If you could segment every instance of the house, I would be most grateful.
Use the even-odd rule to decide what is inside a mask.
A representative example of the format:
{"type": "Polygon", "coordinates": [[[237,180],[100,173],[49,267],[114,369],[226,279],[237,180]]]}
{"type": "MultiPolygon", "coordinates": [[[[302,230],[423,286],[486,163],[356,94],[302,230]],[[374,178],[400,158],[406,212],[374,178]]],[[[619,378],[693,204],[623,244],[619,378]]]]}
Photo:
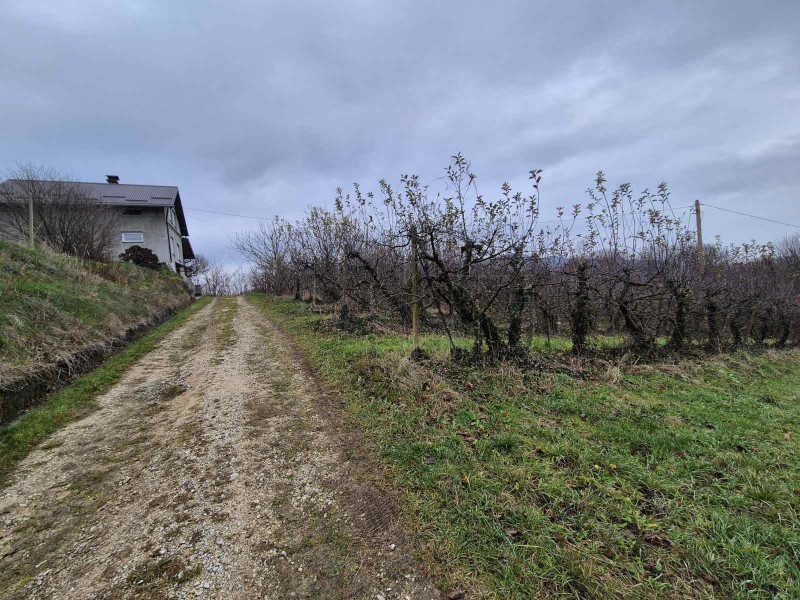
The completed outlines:
{"type": "MultiPolygon", "coordinates": [[[[70,185],[79,188],[81,196],[98,203],[119,208],[121,214],[114,221],[116,248],[111,254],[115,259],[129,247],[136,245],[150,249],[158,256],[159,260],[181,275],[186,275],[186,262],[195,258],[189,239],[189,235],[178,188],[174,186],[127,184],[120,183],[118,176],[108,175],[105,183],[75,183],[70,185]]],[[[14,181],[5,182],[5,186],[14,181]]]]}
{"type": "Polygon", "coordinates": [[[117,256],[131,246],[137,245],[151,249],[161,261],[177,272],[184,274],[186,261],[195,258],[190,242],[188,230],[178,188],[174,186],[162,186],[127,184],[120,183],[117,176],[109,175],[106,183],[86,183],[81,186],[89,196],[100,202],[121,207],[122,216],[119,222],[118,251],[113,254],[117,256]]]}

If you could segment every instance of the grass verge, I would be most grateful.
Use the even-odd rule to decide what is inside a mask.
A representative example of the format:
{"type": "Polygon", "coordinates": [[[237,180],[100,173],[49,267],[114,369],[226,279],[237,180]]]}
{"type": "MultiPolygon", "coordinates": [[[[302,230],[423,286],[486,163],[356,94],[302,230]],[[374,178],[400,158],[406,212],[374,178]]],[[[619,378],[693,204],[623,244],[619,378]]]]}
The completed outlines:
{"type": "Polygon", "coordinates": [[[229,347],[234,343],[235,333],[233,322],[238,310],[237,298],[233,297],[223,297],[218,299],[219,313],[218,311],[220,325],[218,330],[215,348],[217,352],[221,352],[229,347]]]}
{"type": "Polygon", "coordinates": [[[209,303],[210,299],[202,298],[180,311],[171,318],[129,345],[94,370],[82,376],[66,388],[56,393],[42,405],[29,411],[16,420],[0,429],[0,483],[5,481],[14,465],[51,434],[66,424],[83,416],[95,408],[94,400],[112,387],[135,361],[150,351],[167,335],[182,325],[196,312],[209,303]]]}
{"type": "Polygon", "coordinates": [[[433,359],[422,366],[406,359],[411,349],[406,337],[394,335],[351,336],[316,325],[327,316],[310,314],[304,304],[256,295],[255,300],[276,319],[327,380],[341,391],[346,410],[388,467],[391,479],[404,495],[406,512],[422,540],[423,554],[438,573],[443,589],[468,591],[469,597],[516,599],[539,597],[666,598],[800,598],[800,354],[799,350],[713,357],[685,364],[622,367],[607,377],[521,369],[507,364],[481,369],[452,365],[440,350],[447,344],[432,335],[422,343],[433,359]]]}

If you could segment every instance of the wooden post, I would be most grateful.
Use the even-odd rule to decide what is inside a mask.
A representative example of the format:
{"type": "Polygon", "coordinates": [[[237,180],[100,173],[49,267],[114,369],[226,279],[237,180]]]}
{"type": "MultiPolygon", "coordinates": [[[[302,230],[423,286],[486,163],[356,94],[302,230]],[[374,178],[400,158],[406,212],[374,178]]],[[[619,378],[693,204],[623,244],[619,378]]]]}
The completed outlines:
{"type": "Polygon", "coordinates": [[[317,285],[316,266],[314,263],[313,267],[312,288],[312,310],[316,312],[316,307],[317,285]]]}
{"type": "Polygon", "coordinates": [[[375,285],[370,283],[369,292],[369,311],[368,313],[370,317],[375,316],[375,285]]]}
{"type": "Polygon", "coordinates": [[[33,248],[35,243],[34,236],[34,203],[33,192],[31,192],[29,199],[29,245],[33,248]]]}
{"type": "Polygon", "coordinates": [[[700,274],[703,275],[704,271],[704,257],[702,235],[702,230],[701,215],[700,202],[696,199],[694,204],[696,217],[697,244],[698,264],[698,269],[700,274]]]}
{"type": "Polygon", "coordinates": [[[343,259],[341,273],[342,299],[340,310],[348,305],[349,287],[349,253],[347,249],[343,249],[343,259]]]}
{"type": "Polygon", "coordinates": [[[413,349],[415,353],[419,351],[419,301],[418,278],[418,263],[417,240],[417,234],[415,225],[412,225],[410,230],[411,248],[411,282],[412,304],[412,329],[413,349]]]}

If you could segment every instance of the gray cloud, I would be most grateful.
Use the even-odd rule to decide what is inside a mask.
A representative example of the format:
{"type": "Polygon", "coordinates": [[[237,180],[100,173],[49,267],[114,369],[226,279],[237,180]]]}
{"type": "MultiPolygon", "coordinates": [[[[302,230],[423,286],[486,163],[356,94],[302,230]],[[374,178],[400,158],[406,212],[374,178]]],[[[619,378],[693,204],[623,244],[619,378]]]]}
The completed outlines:
{"type": "MultiPolygon", "coordinates": [[[[523,187],[530,167],[545,168],[544,211],[581,200],[597,169],[605,169],[612,184],[630,180],[637,189],[669,181],[676,204],[688,204],[697,196],[708,203],[800,222],[798,153],[800,82],[800,4],[794,1],[633,3],[621,0],[592,3],[473,2],[313,3],[104,1],[11,0],[0,14],[0,114],[4,115],[0,165],[8,167],[20,160],[34,160],[94,181],[113,171],[127,181],[179,185],[187,206],[235,213],[298,216],[309,203],[329,201],[336,186],[417,172],[427,181],[438,176],[448,157],[459,150],[472,159],[486,194],[506,180],[523,187]]],[[[189,212],[193,243],[199,251],[235,260],[227,244],[231,232],[251,226],[253,221],[189,212]]],[[[726,214],[709,212],[709,230],[731,240],[776,238],[793,230],[726,214]]]]}

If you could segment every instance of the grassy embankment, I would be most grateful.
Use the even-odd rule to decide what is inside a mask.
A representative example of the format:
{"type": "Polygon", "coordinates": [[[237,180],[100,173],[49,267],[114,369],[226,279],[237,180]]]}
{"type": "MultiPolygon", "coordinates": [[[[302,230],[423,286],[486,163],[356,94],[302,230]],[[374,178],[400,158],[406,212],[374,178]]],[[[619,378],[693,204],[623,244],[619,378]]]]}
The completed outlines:
{"type": "Polygon", "coordinates": [[[516,599],[545,596],[642,598],[647,597],[800,598],[800,350],[713,357],[684,364],[613,368],[593,376],[566,357],[561,372],[527,372],[509,365],[481,369],[454,366],[445,359],[446,341],[436,336],[425,337],[422,346],[432,354],[431,364],[420,366],[407,360],[411,347],[402,335],[349,336],[317,324],[328,317],[310,314],[303,304],[255,296],[333,385],[342,390],[347,411],[388,466],[389,477],[404,496],[408,516],[420,535],[424,555],[439,574],[445,590],[467,590],[471,597],[516,599]]]}
{"type": "MultiPolygon", "coordinates": [[[[20,378],[52,365],[84,349],[124,335],[130,328],[145,325],[190,302],[186,289],[174,274],[156,272],[121,263],[103,264],[81,261],[71,257],[0,241],[0,383],[20,378]]],[[[150,350],[166,335],[177,327],[206,302],[202,301],[188,306],[172,318],[131,343],[99,367],[48,398],[44,404],[25,413],[18,419],[0,428],[0,480],[5,478],[13,465],[44,439],[63,425],[84,415],[94,407],[93,400],[112,386],[134,361],[150,350]]]]}
{"type": "Polygon", "coordinates": [[[157,272],[118,262],[107,264],[79,260],[69,256],[0,241],[0,382],[24,376],[37,369],[57,362],[89,346],[124,335],[127,330],[141,323],[149,322],[157,313],[175,309],[189,303],[188,291],[174,273],[157,272]]]}
{"type": "Polygon", "coordinates": [[[49,398],[44,404],[29,411],[8,425],[0,428],[0,483],[4,480],[14,465],[51,434],[68,423],[81,418],[96,408],[95,399],[110,389],[138,359],[152,350],[166,336],[184,323],[193,314],[209,303],[210,299],[206,297],[198,300],[146,334],[134,341],[97,368],[80,377],[73,383],[49,398]]]}

